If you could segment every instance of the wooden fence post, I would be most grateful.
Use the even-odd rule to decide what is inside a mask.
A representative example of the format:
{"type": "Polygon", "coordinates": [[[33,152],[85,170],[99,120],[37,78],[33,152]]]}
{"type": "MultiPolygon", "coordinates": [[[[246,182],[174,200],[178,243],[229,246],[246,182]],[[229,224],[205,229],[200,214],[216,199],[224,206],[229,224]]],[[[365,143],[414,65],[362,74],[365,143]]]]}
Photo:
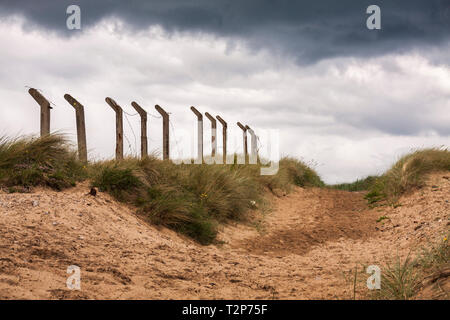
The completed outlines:
{"type": "Polygon", "coordinates": [[[197,158],[195,162],[197,164],[202,164],[203,162],[203,117],[202,115],[195,107],[191,106],[191,108],[190,108],[197,117],[198,121],[198,153],[197,158]]]}
{"type": "Polygon", "coordinates": [[[135,102],[133,101],[131,104],[133,107],[139,114],[141,118],[141,158],[147,157],[148,156],[148,152],[147,131],[147,112],[135,102]]]}
{"type": "Polygon", "coordinates": [[[249,159],[249,163],[252,164],[256,164],[257,162],[257,137],[254,131],[247,125],[246,124],[246,128],[249,133],[250,133],[251,137],[251,154],[249,159]]]}
{"type": "Polygon", "coordinates": [[[28,91],[29,93],[40,106],[40,137],[50,134],[50,111],[52,108],[50,105],[49,101],[43,96],[37,90],[31,87],[28,91]]]}
{"type": "Polygon", "coordinates": [[[222,125],[222,129],[223,147],[223,164],[225,164],[227,163],[226,158],[227,160],[227,124],[218,114],[216,117],[222,125]]]}
{"type": "Polygon", "coordinates": [[[248,162],[247,161],[248,154],[247,143],[247,133],[246,135],[247,130],[245,126],[244,126],[239,122],[237,122],[237,124],[243,131],[243,140],[244,158],[244,163],[248,162]]]}
{"type": "Polygon", "coordinates": [[[77,140],[78,148],[78,156],[80,161],[87,162],[87,153],[86,136],[85,121],[84,106],[81,104],[69,94],[65,94],[64,97],[67,102],[75,109],[76,113],[77,140]]]}
{"type": "Polygon", "coordinates": [[[121,107],[112,99],[108,97],[105,100],[111,107],[115,112],[116,114],[116,151],[115,149],[116,155],[116,160],[122,160],[123,158],[123,112],[121,107]]]}
{"type": "Polygon", "coordinates": [[[155,109],[160,113],[163,119],[163,160],[168,160],[169,158],[169,114],[162,109],[159,105],[155,105],[155,109]]]}
{"type": "Polygon", "coordinates": [[[216,129],[217,131],[216,119],[213,117],[207,112],[205,114],[207,118],[211,121],[211,157],[214,158],[216,154],[217,143],[216,138],[216,129]]]}

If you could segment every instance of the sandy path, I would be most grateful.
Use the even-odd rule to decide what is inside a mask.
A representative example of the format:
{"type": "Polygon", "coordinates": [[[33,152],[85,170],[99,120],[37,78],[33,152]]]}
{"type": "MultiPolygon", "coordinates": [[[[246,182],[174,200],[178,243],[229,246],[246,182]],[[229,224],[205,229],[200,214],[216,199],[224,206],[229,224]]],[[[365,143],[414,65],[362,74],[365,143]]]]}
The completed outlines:
{"type": "MultiPolygon", "coordinates": [[[[86,195],[88,187],[85,183],[63,193],[40,189],[30,194],[8,194],[0,191],[0,298],[55,299],[79,298],[96,299],[209,299],[216,298],[239,299],[312,299],[343,299],[352,297],[351,271],[357,264],[362,271],[363,265],[380,264],[397,253],[404,258],[410,251],[432,241],[439,241],[449,229],[450,213],[450,182],[444,173],[432,175],[429,185],[413,194],[400,199],[401,207],[368,209],[362,194],[331,190],[298,188],[287,196],[273,199],[274,210],[267,215],[259,232],[253,227],[241,225],[225,227],[221,235],[225,245],[203,247],[168,230],[149,226],[133,214],[134,209],[115,202],[107,194],[99,193],[96,198],[86,195]],[[67,270],[68,265],[78,265],[81,269],[81,291],[71,291],[66,288],[67,270]],[[391,217],[383,224],[375,222],[382,214],[391,217]]],[[[357,297],[363,297],[368,291],[362,285],[357,292],[357,297]]]]}

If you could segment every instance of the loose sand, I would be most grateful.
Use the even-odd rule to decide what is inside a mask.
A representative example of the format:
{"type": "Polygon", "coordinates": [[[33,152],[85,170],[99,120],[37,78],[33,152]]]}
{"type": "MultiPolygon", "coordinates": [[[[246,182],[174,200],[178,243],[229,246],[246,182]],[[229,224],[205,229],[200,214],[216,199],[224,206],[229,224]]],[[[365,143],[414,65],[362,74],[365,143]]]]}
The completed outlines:
{"type": "MultiPolygon", "coordinates": [[[[381,265],[397,256],[405,258],[412,249],[413,254],[422,247],[440,241],[449,230],[450,218],[450,182],[448,173],[431,174],[428,184],[423,188],[401,198],[397,208],[387,207],[368,209],[363,193],[321,189],[297,189],[285,196],[269,198],[274,209],[267,213],[255,223],[229,225],[223,228],[219,237],[224,243],[220,245],[202,246],[169,230],[149,225],[134,214],[134,208],[118,203],[105,193],[98,193],[96,197],[88,196],[89,186],[85,183],[61,193],[40,188],[25,194],[0,192],[0,299],[348,299],[353,297],[352,277],[356,266],[361,274],[367,265],[381,265]],[[67,268],[70,264],[81,267],[81,291],[71,291],[66,288],[67,268]],[[390,217],[382,222],[375,221],[382,216],[390,217]]],[[[357,285],[356,298],[367,298],[368,291],[363,282],[357,285]]]]}

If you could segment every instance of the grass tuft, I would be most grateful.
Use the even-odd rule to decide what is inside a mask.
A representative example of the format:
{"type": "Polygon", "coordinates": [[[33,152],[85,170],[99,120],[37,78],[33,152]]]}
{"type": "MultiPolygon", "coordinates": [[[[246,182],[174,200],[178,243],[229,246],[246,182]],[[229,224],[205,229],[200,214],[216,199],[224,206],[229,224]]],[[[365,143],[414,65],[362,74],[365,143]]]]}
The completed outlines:
{"type": "Polygon", "coordinates": [[[373,182],[366,197],[369,203],[372,204],[382,201],[386,201],[390,204],[397,203],[399,196],[416,188],[420,188],[424,185],[424,181],[426,174],[438,171],[450,171],[450,152],[446,149],[431,149],[419,150],[404,156],[399,160],[384,174],[373,182]]]}
{"type": "Polygon", "coordinates": [[[425,183],[424,179],[428,173],[439,171],[450,171],[450,152],[446,149],[440,149],[432,148],[428,149],[418,150],[402,157],[386,172],[380,176],[370,176],[364,179],[359,179],[352,183],[346,183],[329,186],[332,188],[349,191],[367,191],[365,197],[371,206],[375,206],[383,203],[387,203],[394,206],[398,206],[398,199],[401,195],[414,189],[422,187],[425,183]]]}
{"type": "Polygon", "coordinates": [[[64,136],[59,134],[53,134],[38,138],[27,138],[11,139],[4,137],[0,138],[0,184],[7,187],[12,187],[19,186],[27,188],[40,185],[49,187],[57,190],[61,190],[75,185],[76,182],[86,178],[87,176],[86,166],[77,160],[76,153],[71,151],[64,136]]]}
{"type": "Polygon", "coordinates": [[[419,272],[415,267],[415,261],[411,259],[409,255],[402,261],[398,256],[392,265],[388,263],[382,270],[381,279],[381,288],[377,293],[377,299],[402,300],[407,300],[412,298],[418,291],[421,284],[421,280],[419,272]]]}
{"type": "Polygon", "coordinates": [[[140,187],[144,184],[135,173],[136,168],[131,167],[129,162],[106,162],[102,167],[98,174],[94,175],[92,183],[95,186],[101,191],[110,193],[113,197],[119,201],[124,201],[131,202],[131,198],[135,202],[140,187]]]}
{"type": "Polygon", "coordinates": [[[353,192],[358,191],[367,191],[371,187],[378,177],[374,176],[369,176],[363,179],[359,179],[354,182],[350,183],[345,183],[332,185],[330,186],[332,189],[336,189],[341,190],[353,192]]]}

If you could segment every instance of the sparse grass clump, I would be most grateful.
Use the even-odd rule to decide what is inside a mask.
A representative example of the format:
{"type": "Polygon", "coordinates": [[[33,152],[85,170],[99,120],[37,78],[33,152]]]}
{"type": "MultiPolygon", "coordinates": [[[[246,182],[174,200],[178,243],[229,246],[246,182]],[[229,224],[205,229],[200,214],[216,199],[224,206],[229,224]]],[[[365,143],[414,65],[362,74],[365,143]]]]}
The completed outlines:
{"type": "Polygon", "coordinates": [[[365,197],[371,206],[375,206],[381,203],[387,203],[391,205],[398,205],[397,200],[402,194],[416,188],[423,187],[425,178],[428,173],[439,171],[450,171],[450,152],[446,149],[437,149],[434,148],[430,149],[419,150],[401,157],[387,172],[380,176],[370,176],[364,179],[359,179],[352,183],[339,184],[330,186],[331,188],[349,191],[368,191],[365,197]]]}
{"type": "Polygon", "coordinates": [[[280,190],[288,192],[292,189],[292,186],[309,187],[321,187],[325,186],[324,182],[320,178],[316,171],[297,159],[289,157],[284,157],[279,162],[279,169],[277,174],[269,176],[261,176],[260,179],[263,184],[270,190],[276,193],[276,190],[280,190]]]}
{"type": "Polygon", "coordinates": [[[92,184],[101,190],[111,193],[117,200],[133,204],[138,207],[138,211],[152,223],[166,226],[189,236],[204,244],[210,243],[215,239],[218,223],[231,219],[236,220],[243,219],[250,206],[252,201],[260,201],[262,190],[256,176],[252,176],[247,166],[195,165],[177,165],[169,161],[161,161],[152,156],[141,160],[133,159],[126,159],[120,162],[113,161],[102,163],[94,164],[92,184]]]}
{"type": "Polygon", "coordinates": [[[76,153],[71,151],[65,139],[62,135],[54,134],[38,138],[24,138],[16,139],[0,138],[0,185],[6,186],[12,190],[19,186],[25,188],[41,185],[46,186],[58,190],[74,186],[76,182],[87,177],[86,166],[77,160],[76,153]]]}
{"type": "Polygon", "coordinates": [[[432,283],[438,281],[440,276],[444,275],[450,271],[450,248],[446,235],[442,242],[434,245],[429,249],[424,249],[416,258],[412,259],[409,254],[404,260],[397,257],[393,263],[388,263],[381,267],[381,288],[373,293],[372,298],[376,299],[405,300],[414,299],[428,279],[432,283]]]}
{"type": "Polygon", "coordinates": [[[421,284],[421,279],[418,270],[414,267],[415,263],[409,256],[402,261],[398,256],[393,264],[388,264],[382,269],[381,278],[381,288],[377,293],[376,299],[403,300],[407,300],[413,297],[419,289],[421,284]]]}
{"type": "Polygon", "coordinates": [[[309,167],[305,164],[299,160],[289,157],[285,157],[280,160],[280,172],[276,175],[281,176],[285,176],[288,182],[297,186],[304,187],[322,187],[325,185],[316,172],[316,171],[309,167]]]}
{"type": "Polygon", "coordinates": [[[397,202],[399,196],[415,188],[423,187],[426,174],[438,171],[450,171],[450,152],[446,149],[423,149],[404,156],[398,161],[384,174],[373,181],[365,198],[372,204],[381,201],[386,201],[392,204],[397,202]]]}

